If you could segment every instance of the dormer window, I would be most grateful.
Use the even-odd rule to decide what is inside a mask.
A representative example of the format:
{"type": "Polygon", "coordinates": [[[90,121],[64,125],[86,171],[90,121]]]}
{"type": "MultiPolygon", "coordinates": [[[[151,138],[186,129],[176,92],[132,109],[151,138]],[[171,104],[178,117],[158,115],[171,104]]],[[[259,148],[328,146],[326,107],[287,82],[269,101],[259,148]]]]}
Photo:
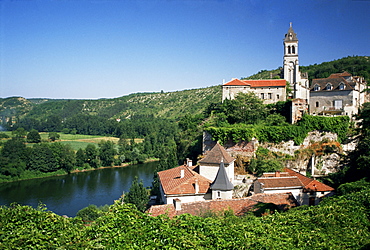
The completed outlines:
{"type": "Polygon", "coordinates": [[[314,87],[314,91],[319,91],[320,90],[320,86],[319,85],[315,85],[314,87]]]}
{"type": "Polygon", "coordinates": [[[344,90],[345,88],[345,87],[344,83],[340,83],[339,88],[339,90],[344,90]]]}
{"type": "Polygon", "coordinates": [[[326,90],[332,90],[333,87],[331,83],[328,83],[326,86],[326,90]]]}

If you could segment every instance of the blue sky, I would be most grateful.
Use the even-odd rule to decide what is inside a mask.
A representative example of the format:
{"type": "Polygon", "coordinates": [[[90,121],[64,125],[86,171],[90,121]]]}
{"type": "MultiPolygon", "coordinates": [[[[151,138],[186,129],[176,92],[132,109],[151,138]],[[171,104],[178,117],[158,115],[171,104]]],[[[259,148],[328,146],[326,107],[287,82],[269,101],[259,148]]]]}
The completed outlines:
{"type": "Polygon", "coordinates": [[[138,92],[147,92],[172,91],[206,87],[221,84],[223,80],[248,76],[264,69],[276,69],[282,65],[283,57],[283,46],[282,41],[291,21],[299,40],[299,64],[305,66],[355,55],[370,56],[370,1],[358,1],[328,0],[312,1],[206,0],[166,0],[128,1],[108,0],[0,0],[0,98],[19,96],[30,98],[62,98],[85,99],[112,98],[138,92]]]}

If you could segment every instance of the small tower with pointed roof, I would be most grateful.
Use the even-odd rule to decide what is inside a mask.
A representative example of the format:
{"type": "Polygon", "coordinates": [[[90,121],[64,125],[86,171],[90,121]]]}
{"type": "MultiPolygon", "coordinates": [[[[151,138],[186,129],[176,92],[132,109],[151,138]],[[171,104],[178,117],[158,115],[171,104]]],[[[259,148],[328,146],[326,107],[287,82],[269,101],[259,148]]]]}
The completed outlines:
{"type": "Polygon", "coordinates": [[[222,159],[215,179],[211,185],[210,188],[212,191],[212,199],[232,199],[232,191],[234,187],[234,186],[230,181],[228,176],[222,159]]]}
{"type": "Polygon", "coordinates": [[[222,161],[224,165],[227,175],[231,183],[234,181],[234,163],[235,159],[229,155],[223,147],[217,142],[215,146],[205,154],[205,157],[199,161],[198,160],[199,166],[199,174],[203,176],[212,181],[214,181],[218,173],[221,162],[222,161]]]}

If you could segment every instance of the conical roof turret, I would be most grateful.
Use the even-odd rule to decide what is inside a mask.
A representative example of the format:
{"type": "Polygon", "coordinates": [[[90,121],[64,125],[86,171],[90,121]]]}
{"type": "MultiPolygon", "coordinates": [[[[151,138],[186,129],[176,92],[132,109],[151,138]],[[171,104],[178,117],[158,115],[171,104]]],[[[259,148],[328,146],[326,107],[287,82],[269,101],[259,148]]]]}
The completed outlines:
{"type": "Polygon", "coordinates": [[[285,37],[284,41],[286,42],[293,41],[298,41],[297,35],[294,31],[292,27],[292,23],[290,23],[290,26],[287,33],[286,32],[285,37]]]}
{"type": "Polygon", "coordinates": [[[213,183],[211,184],[210,189],[213,190],[221,190],[226,191],[233,190],[234,186],[230,181],[226,172],[226,170],[223,161],[221,160],[220,166],[216,177],[213,183]]]}

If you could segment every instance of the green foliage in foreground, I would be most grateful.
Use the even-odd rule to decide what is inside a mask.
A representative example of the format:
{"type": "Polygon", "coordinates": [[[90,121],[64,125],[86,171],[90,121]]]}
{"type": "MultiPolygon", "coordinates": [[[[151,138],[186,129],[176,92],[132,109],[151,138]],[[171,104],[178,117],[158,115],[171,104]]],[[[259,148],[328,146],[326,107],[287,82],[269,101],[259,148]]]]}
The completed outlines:
{"type": "Polygon", "coordinates": [[[186,214],[170,219],[166,216],[151,217],[135,209],[133,205],[117,202],[105,213],[90,225],[85,225],[80,219],[64,218],[52,213],[29,207],[14,204],[9,207],[0,206],[0,249],[39,249],[54,248],[93,249],[97,248],[112,249],[155,249],[159,248],[174,249],[319,249],[364,249],[370,246],[369,220],[370,216],[370,188],[361,191],[327,199],[317,206],[304,206],[282,213],[277,213],[261,217],[256,217],[250,214],[243,217],[238,217],[226,212],[224,216],[203,218],[186,214]]]}

